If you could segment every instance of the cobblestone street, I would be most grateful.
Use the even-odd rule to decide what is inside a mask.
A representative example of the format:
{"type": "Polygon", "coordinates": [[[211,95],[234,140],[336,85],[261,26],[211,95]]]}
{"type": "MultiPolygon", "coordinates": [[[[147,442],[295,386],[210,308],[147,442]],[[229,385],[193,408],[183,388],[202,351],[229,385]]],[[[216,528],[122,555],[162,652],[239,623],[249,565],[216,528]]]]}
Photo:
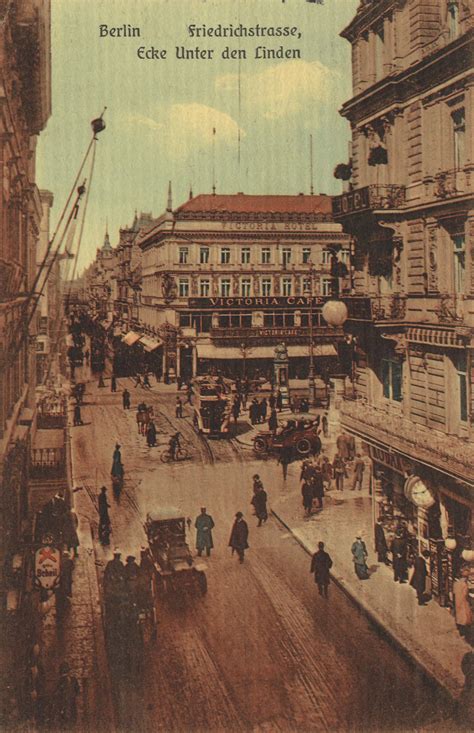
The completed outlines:
{"type": "MultiPolygon", "coordinates": [[[[257,461],[249,450],[237,442],[203,441],[191,428],[189,407],[183,419],[174,418],[174,389],[132,390],[132,410],[122,411],[120,388],[131,387],[131,380],[119,380],[119,393],[112,394],[107,380],[104,390],[89,382],[83,410],[84,426],[73,429],[73,463],[78,512],[97,527],[95,498],[100,485],[110,486],[110,462],[115,441],[120,442],[125,470],[125,488],[118,504],[109,493],[113,545],[119,545],[123,555],[136,554],[145,540],[143,525],[147,512],[171,504],[193,519],[204,504],[215,519],[215,550],[207,563],[209,589],[206,596],[170,596],[158,608],[158,640],[146,648],[143,680],[111,680],[119,725],[129,729],[162,730],[204,729],[221,730],[360,729],[429,726],[441,729],[448,714],[435,690],[423,682],[412,684],[418,673],[377,632],[336,586],[331,587],[329,602],[318,596],[309,569],[309,559],[288,531],[272,518],[258,530],[250,509],[252,474],[259,472],[269,495],[270,504],[286,490],[275,460],[257,461]],[[243,567],[231,555],[227,542],[235,511],[242,510],[250,524],[249,549],[243,567]],[[154,405],[158,432],[158,447],[149,449],[136,427],[134,404],[143,399],[154,405]],[[180,428],[191,459],[169,467],[159,457],[171,431],[180,428]]],[[[112,552],[95,541],[99,577],[112,552]]],[[[187,538],[194,548],[194,529],[187,538]]],[[[293,467],[287,484],[295,482],[293,467]]]]}

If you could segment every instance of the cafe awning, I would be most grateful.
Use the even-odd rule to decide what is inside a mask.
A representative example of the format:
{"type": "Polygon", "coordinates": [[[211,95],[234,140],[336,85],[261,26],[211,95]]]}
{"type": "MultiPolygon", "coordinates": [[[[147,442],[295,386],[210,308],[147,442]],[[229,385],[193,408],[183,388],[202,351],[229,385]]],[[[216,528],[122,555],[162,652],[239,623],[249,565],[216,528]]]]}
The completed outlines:
{"type": "MultiPolygon", "coordinates": [[[[333,344],[315,344],[313,347],[313,353],[314,357],[331,356],[337,356],[337,350],[333,344]]],[[[305,345],[288,345],[287,348],[289,357],[309,357],[309,346],[305,345]]]]}
{"type": "Polygon", "coordinates": [[[126,344],[128,346],[134,345],[141,338],[141,334],[137,333],[133,331],[129,331],[122,339],[122,343],[126,344]]]}
{"type": "Polygon", "coordinates": [[[155,339],[148,336],[141,336],[138,342],[144,349],[147,352],[151,352],[160,347],[164,342],[160,339],[155,339]]]}
{"type": "Polygon", "coordinates": [[[222,347],[217,347],[211,344],[198,344],[197,347],[198,358],[205,359],[211,359],[240,360],[244,358],[249,359],[257,359],[259,358],[274,359],[274,346],[257,346],[253,347],[249,346],[244,350],[236,346],[222,347]]]}

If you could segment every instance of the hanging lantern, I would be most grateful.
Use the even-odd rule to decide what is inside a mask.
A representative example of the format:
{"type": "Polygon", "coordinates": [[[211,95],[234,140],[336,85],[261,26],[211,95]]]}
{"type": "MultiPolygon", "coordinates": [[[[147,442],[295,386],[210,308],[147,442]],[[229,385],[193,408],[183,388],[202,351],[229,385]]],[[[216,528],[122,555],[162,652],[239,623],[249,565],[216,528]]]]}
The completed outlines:
{"type": "Polygon", "coordinates": [[[457,543],[455,539],[453,538],[446,538],[445,541],[445,545],[446,549],[450,551],[454,551],[456,549],[457,543]]]}
{"type": "Polygon", "coordinates": [[[327,324],[334,327],[339,327],[344,324],[348,317],[348,311],[346,305],[341,301],[335,300],[331,300],[326,302],[322,309],[322,315],[327,324]]]}
{"type": "Polygon", "coordinates": [[[465,548],[462,552],[462,559],[469,563],[474,562],[474,550],[466,549],[465,548]]]}

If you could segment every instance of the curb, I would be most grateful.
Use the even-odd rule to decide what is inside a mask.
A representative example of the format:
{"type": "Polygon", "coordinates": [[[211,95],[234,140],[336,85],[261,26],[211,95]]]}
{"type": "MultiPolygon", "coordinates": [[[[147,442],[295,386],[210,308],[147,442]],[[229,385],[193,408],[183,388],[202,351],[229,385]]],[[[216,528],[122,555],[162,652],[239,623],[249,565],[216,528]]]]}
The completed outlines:
{"type": "MultiPolygon", "coordinates": [[[[442,680],[437,677],[425,664],[422,659],[409,648],[390,628],[388,628],[378,613],[356,596],[343,580],[330,572],[331,579],[334,583],[346,596],[388,640],[402,655],[409,663],[416,667],[423,676],[438,688],[441,694],[446,698],[448,703],[458,705],[460,690],[458,689],[454,690],[442,680]]],[[[310,557],[313,554],[306,544],[274,509],[271,509],[271,513],[280,524],[292,535],[295,540],[310,557]]]]}

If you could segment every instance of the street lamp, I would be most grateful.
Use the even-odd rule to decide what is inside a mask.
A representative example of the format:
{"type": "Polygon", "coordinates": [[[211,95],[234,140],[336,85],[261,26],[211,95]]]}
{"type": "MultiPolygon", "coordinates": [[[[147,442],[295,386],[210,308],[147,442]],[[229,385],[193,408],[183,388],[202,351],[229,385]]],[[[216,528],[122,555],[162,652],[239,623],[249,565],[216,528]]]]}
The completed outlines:
{"type": "Polygon", "coordinates": [[[309,284],[309,288],[303,292],[309,299],[309,366],[308,383],[309,401],[311,406],[315,406],[316,396],[315,374],[314,365],[313,331],[313,267],[312,262],[310,262],[309,275],[310,273],[309,284]]]}

